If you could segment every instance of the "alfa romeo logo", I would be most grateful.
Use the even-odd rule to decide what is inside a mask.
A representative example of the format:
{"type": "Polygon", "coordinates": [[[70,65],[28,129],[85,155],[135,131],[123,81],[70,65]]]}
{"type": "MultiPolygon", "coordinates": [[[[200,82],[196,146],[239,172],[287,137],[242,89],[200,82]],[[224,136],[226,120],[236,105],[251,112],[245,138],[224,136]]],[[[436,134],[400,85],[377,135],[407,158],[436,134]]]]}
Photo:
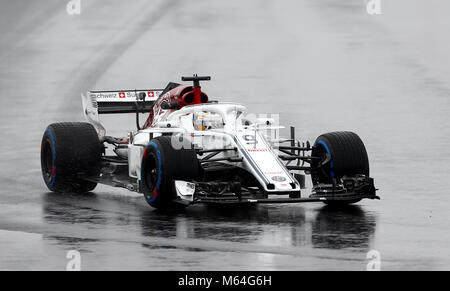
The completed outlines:
{"type": "Polygon", "coordinates": [[[272,180],[277,182],[281,182],[286,181],[286,178],[282,176],[275,176],[271,177],[272,180]]]}

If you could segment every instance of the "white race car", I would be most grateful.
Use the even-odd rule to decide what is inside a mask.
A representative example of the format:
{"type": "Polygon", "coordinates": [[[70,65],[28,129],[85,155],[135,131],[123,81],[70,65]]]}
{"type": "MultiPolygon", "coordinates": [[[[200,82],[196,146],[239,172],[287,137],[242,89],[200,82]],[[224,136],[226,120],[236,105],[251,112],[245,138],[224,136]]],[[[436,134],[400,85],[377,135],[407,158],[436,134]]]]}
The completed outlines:
{"type": "Polygon", "coordinates": [[[143,193],[146,201],[152,206],[158,208],[169,208],[197,203],[293,203],[321,201],[328,204],[343,205],[357,202],[364,198],[378,199],[373,181],[369,176],[369,162],[364,144],[356,134],[351,132],[333,132],[320,135],[312,146],[308,143],[295,140],[295,130],[291,127],[290,138],[278,138],[280,128],[272,118],[251,118],[243,105],[210,101],[207,94],[201,91],[200,82],[211,78],[194,75],[193,77],[182,77],[182,81],[193,81],[193,87],[170,82],[165,89],[114,91],[91,91],[83,96],[83,107],[88,123],[57,123],[49,125],[43,136],[41,151],[41,162],[44,181],[51,191],[83,193],[91,191],[100,183],[143,193]],[[99,114],[112,114],[117,113],[136,113],[137,129],[123,138],[107,136],[105,129],[99,120],[99,114]],[[312,188],[307,197],[300,197],[305,185],[305,175],[311,175],[312,188]],[[142,128],[139,123],[140,113],[150,113],[146,122],[142,128]],[[108,147],[113,150],[115,154],[106,155],[108,147]]]}

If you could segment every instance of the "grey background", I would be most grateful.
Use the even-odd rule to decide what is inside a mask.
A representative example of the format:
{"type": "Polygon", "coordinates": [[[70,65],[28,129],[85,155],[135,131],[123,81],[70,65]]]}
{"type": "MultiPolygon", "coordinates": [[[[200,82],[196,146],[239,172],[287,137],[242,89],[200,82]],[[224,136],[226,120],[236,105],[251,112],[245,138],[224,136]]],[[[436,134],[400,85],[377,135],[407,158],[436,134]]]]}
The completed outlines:
{"type": "MultiPolygon", "coordinates": [[[[82,253],[82,269],[195,270],[335,270],[366,270],[366,253],[372,249],[380,251],[383,270],[450,269],[449,238],[449,134],[450,52],[448,1],[382,0],[382,15],[367,15],[365,0],[243,1],[156,1],[82,0],[81,15],[69,16],[66,12],[66,1],[5,1],[0,1],[0,162],[0,269],[38,270],[47,269],[64,270],[67,262],[66,251],[76,249],[82,253]],[[49,194],[41,179],[39,156],[41,136],[48,123],[59,121],[82,120],[80,94],[90,89],[128,89],[165,86],[167,82],[192,73],[211,74],[214,79],[202,87],[212,98],[246,104],[253,113],[280,113],[282,124],[297,126],[299,138],[312,141],[321,133],[337,130],[353,130],[365,141],[381,201],[364,201],[346,212],[332,211],[320,205],[263,205],[248,209],[223,209],[197,205],[178,215],[161,214],[147,206],[141,196],[120,190],[99,186],[93,195],[79,196],[49,194]]],[[[134,126],[130,118],[114,117],[105,120],[113,129],[108,133],[122,135],[134,126]]]]}

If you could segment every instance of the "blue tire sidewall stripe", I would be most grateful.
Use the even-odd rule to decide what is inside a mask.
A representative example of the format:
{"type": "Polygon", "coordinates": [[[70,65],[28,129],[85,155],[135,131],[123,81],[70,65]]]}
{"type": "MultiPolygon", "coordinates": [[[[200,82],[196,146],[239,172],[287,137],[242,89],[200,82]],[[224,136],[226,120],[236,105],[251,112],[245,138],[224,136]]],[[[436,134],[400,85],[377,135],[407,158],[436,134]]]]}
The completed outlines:
{"type": "MultiPolygon", "coordinates": [[[[53,162],[52,169],[49,170],[52,172],[51,180],[47,185],[50,189],[51,188],[54,186],[56,178],[56,173],[53,173],[53,168],[56,170],[56,145],[53,133],[51,129],[47,129],[46,132],[46,133],[49,137],[52,144],[52,149],[51,147],[52,153],[52,158],[53,162]]],[[[45,181],[45,175],[43,167],[42,168],[42,173],[45,181]]]]}
{"type": "MultiPolygon", "coordinates": [[[[319,144],[323,146],[327,152],[328,153],[331,155],[331,152],[327,144],[322,140],[320,140],[315,143],[318,144],[319,144]]],[[[333,160],[331,157],[330,164],[330,178],[333,179],[334,179],[335,174],[333,170],[334,165],[333,164],[333,160]]]]}
{"type": "MultiPolygon", "coordinates": [[[[159,149],[158,151],[158,145],[154,142],[150,142],[145,150],[146,151],[149,149],[147,148],[151,146],[154,147],[156,150],[156,154],[158,162],[158,180],[156,185],[156,189],[159,195],[159,190],[161,185],[162,179],[162,168],[161,153],[159,149]]],[[[143,174],[144,168],[144,167],[142,167],[141,170],[141,184],[144,176],[143,174]]],[[[147,199],[148,202],[152,202],[156,200],[157,196],[151,199],[147,199]]]]}

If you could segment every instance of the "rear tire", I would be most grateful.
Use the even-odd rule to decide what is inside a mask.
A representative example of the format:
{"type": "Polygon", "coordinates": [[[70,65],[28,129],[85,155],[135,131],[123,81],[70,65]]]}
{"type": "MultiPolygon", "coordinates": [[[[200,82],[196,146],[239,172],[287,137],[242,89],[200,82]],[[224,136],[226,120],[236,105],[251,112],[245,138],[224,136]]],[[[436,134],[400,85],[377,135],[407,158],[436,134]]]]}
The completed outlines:
{"type": "MultiPolygon", "coordinates": [[[[328,153],[331,157],[331,159],[322,169],[322,171],[311,174],[313,185],[321,183],[329,184],[334,182],[339,183],[343,176],[354,176],[360,174],[367,176],[369,176],[369,163],[366,149],[362,141],[358,135],[352,132],[343,131],[341,132],[334,132],[323,134],[316,139],[312,153],[313,156],[318,157],[325,157],[328,153]]],[[[358,202],[361,199],[353,199],[355,200],[341,201],[331,201],[325,202],[326,204],[339,206],[358,202]]],[[[319,163],[313,163],[312,166],[317,167],[319,163]]]]}
{"type": "Polygon", "coordinates": [[[155,208],[161,209],[176,208],[188,205],[176,202],[177,195],[174,185],[174,180],[181,180],[188,181],[197,180],[199,176],[199,165],[195,149],[173,149],[170,136],[160,136],[151,140],[144,152],[141,168],[141,188],[148,204],[155,208]]]}
{"type": "Polygon", "coordinates": [[[98,176],[100,170],[101,156],[101,144],[95,129],[90,123],[56,123],[48,126],[43,137],[41,147],[41,168],[44,181],[49,190],[60,193],[85,193],[94,190],[97,184],[93,182],[82,180],[80,176],[90,177],[93,176],[98,176]]]}

